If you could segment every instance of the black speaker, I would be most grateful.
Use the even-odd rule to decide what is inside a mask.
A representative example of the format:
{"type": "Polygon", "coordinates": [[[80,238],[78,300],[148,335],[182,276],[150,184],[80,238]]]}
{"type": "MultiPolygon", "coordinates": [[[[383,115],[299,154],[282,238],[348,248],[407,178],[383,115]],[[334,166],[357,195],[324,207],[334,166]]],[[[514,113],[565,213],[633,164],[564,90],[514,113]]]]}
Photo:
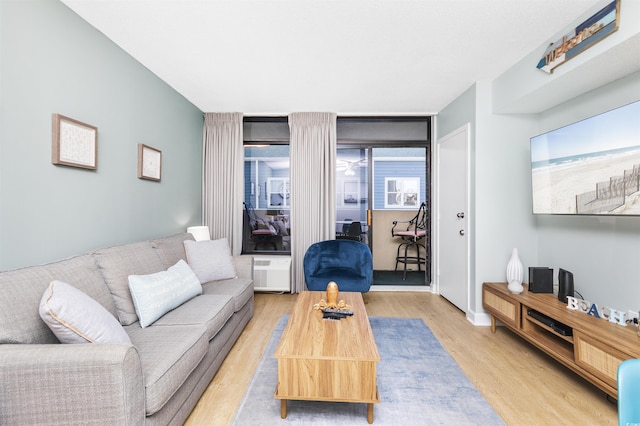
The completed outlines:
{"type": "Polygon", "coordinates": [[[558,293],[558,298],[562,303],[567,303],[567,296],[574,297],[574,279],[572,273],[561,268],[560,267],[558,275],[559,288],[558,293]]]}
{"type": "Polygon", "coordinates": [[[553,293],[553,269],[546,267],[529,267],[529,291],[536,293],[553,293]]]}

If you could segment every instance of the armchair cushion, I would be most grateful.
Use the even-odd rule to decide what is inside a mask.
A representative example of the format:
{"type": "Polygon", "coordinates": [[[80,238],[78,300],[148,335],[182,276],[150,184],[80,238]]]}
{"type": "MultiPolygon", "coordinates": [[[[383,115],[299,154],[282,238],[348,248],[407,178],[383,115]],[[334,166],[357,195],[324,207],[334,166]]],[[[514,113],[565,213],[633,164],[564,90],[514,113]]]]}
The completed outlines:
{"type": "Polygon", "coordinates": [[[268,222],[264,221],[258,221],[257,224],[257,228],[252,232],[255,234],[267,234],[276,235],[279,233],[278,232],[272,224],[268,222]]]}
{"type": "Polygon", "coordinates": [[[289,234],[286,226],[284,222],[280,220],[276,220],[275,222],[274,220],[274,225],[277,230],[279,235],[285,236],[289,236],[289,234]]]}

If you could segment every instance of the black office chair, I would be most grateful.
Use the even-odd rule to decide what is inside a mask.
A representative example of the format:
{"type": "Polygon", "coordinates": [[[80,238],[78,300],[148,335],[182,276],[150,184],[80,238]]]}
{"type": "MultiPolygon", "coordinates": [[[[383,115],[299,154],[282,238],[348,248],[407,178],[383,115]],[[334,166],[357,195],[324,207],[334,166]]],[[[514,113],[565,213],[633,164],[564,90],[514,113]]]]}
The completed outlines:
{"type": "Polygon", "coordinates": [[[346,239],[355,241],[362,242],[362,227],[361,222],[356,221],[351,223],[345,234],[343,235],[336,236],[336,239],[346,239]]]}
{"type": "Polygon", "coordinates": [[[337,231],[336,233],[336,237],[343,236],[347,235],[348,231],[349,228],[352,221],[352,219],[350,218],[345,218],[343,221],[347,223],[343,223],[342,226],[341,231],[337,231]]]}
{"type": "Polygon", "coordinates": [[[342,234],[340,235],[347,235],[352,221],[354,220],[350,218],[347,218],[343,219],[349,223],[344,223],[342,226],[342,234]]]}
{"type": "Polygon", "coordinates": [[[406,280],[407,268],[407,264],[418,264],[418,271],[421,271],[421,265],[426,262],[427,251],[424,241],[427,235],[428,217],[426,203],[422,202],[415,217],[407,221],[393,221],[393,226],[391,232],[393,238],[398,237],[402,240],[397,249],[395,270],[397,271],[399,262],[404,265],[403,270],[403,280],[406,280]]]}

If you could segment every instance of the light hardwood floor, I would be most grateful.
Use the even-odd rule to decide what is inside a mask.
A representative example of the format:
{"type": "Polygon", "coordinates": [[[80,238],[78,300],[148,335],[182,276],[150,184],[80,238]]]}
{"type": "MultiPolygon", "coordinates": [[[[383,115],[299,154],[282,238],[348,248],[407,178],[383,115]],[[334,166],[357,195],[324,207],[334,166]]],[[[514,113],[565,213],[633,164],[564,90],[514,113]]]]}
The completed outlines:
{"type": "MultiPolygon", "coordinates": [[[[370,292],[363,295],[368,316],[420,318],[425,322],[483,396],[508,425],[617,425],[617,410],[615,402],[610,402],[604,393],[568,370],[542,352],[500,326],[494,335],[488,327],[476,327],[467,321],[463,313],[441,297],[430,293],[406,292],[370,292]]],[[[241,401],[278,319],[292,310],[296,295],[258,294],[255,299],[255,314],[186,422],[190,426],[230,424],[241,401]]]]}

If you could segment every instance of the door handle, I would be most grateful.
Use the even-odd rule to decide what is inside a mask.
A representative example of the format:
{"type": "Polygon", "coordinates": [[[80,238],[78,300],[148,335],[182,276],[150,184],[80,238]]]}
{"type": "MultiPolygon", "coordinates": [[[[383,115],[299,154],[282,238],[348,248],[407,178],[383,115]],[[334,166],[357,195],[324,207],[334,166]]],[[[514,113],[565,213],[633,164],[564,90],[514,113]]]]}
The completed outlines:
{"type": "Polygon", "coordinates": [[[458,212],[456,216],[461,219],[464,218],[465,215],[464,212],[458,212]]]}
{"type": "Polygon", "coordinates": [[[465,232],[462,228],[459,232],[460,235],[463,236],[465,235],[465,232]]]}

